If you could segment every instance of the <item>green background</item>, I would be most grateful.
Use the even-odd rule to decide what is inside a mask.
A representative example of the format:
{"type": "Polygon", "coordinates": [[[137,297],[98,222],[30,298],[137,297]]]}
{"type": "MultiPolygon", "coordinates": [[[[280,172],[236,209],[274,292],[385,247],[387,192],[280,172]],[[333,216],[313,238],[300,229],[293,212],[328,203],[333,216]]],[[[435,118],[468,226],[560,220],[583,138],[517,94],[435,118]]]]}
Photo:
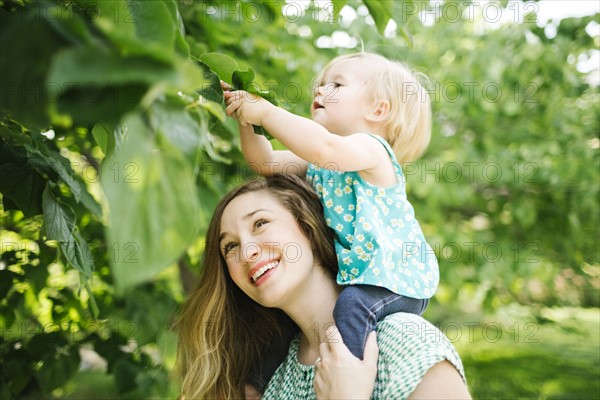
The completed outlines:
{"type": "Polygon", "coordinates": [[[600,45],[599,14],[544,20],[542,2],[446,2],[343,0],[329,2],[124,0],[120,1],[0,1],[0,191],[2,200],[0,230],[0,398],[176,398],[178,389],[172,371],[177,340],[169,326],[193,283],[203,249],[203,234],[215,203],[226,190],[252,177],[240,154],[236,123],[225,116],[219,78],[264,96],[297,114],[308,115],[314,75],[334,56],[364,49],[406,62],[427,75],[434,114],[432,143],[422,159],[404,166],[409,197],[428,240],[440,260],[441,285],[425,316],[437,325],[457,347],[465,365],[470,390],[475,398],[600,399],[600,329],[599,178],[600,118],[598,56],[600,45]]]}

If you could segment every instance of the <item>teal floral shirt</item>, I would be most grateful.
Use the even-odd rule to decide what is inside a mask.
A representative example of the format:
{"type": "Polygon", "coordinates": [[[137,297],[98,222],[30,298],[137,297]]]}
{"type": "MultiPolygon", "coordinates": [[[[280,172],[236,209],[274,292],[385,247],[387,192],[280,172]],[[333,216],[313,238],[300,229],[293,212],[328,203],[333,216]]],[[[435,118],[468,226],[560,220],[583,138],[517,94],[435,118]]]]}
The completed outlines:
{"type": "Polygon", "coordinates": [[[406,196],[405,179],[401,167],[388,143],[382,138],[376,135],[371,135],[385,147],[396,171],[397,185],[385,188],[381,188],[364,181],[357,171],[343,172],[323,167],[309,163],[306,176],[320,197],[324,207],[327,224],[337,233],[335,243],[339,269],[337,280],[338,285],[366,284],[384,287],[398,294],[412,298],[425,299],[433,296],[439,281],[439,273],[437,260],[433,251],[426,241],[419,224],[415,218],[414,211],[406,196]]]}
{"type": "MultiPolygon", "coordinates": [[[[377,339],[379,353],[374,391],[371,400],[396,400],[407,399],[421,381],[429,369],[440,362],[446,360],[454,366],[466,383],[466,380],[461,360],[452,344],[442,332],[423,318],[413,314],[397,313],[388,316],[377,325],[377,339]]],[[[314,366],[301,364],[298,360],[299,335],[290,344],[288,355],[276,371],[269,383],[261,400],[317,400],[313,385],[315,370],[314,366]]]]}

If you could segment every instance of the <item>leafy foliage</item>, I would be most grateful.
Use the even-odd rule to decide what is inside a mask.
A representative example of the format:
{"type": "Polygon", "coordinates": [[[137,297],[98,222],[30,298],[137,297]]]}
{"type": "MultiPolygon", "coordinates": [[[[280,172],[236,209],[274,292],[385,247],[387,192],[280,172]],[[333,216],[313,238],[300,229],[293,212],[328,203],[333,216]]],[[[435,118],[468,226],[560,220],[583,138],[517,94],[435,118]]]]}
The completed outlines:
{"type": "MultiPolygon", "coordinates": [[[[423,160],[405,166],[410,195],[422,225],[441,262],[442,284],[435,300],[445,307],[493,310],[505,304],[598,306],[599,255],[598,250],[598,88],[577,65],[599,47],[599,37],[585,31],[598,16],[563,19],[552,38],[534,22],[535,13],[511,23],[491,25],[477,12],[450,19],[456,4],[424,5],[414,1],[336,0],[324,5],[243,0],[190,2],[169,0],[4,1],[0,5],[0,74],[2,81],[0,132],[0,190],[2,202],[0,281],[0,398],[61,396],[92,350],[103,358],[117,392],[132,397],[177,397],[168,375],[173,356],[173,338],[168,327],[202,252],[202,235],[217,199],[230,187],[253,176],[240,157],[235,123],[225,117],[219,78],[303,115],[312,97],[311,80],[330,58],[342,52],[365,49],[410,62],[429,76],[435,117],[432,144],[423,160]],[[439,16],[434,23],[421,23],[418,11],[439,16]]],[[[506,2],[499,6],[504,13],[518,12],[506,2]]],[[[519,12],[533,9],[520,4],[519,12]]]]}

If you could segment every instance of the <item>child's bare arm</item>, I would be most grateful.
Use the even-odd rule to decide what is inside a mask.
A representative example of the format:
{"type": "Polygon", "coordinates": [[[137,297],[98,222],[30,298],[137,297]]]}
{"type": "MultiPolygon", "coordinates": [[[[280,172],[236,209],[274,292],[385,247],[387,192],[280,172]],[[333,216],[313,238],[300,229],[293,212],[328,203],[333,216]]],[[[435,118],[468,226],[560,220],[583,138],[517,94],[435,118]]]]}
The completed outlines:
{"type": "Polygon", "coordinates": [[[346,136],[339,136],[331,133],[321,125],[309,119],[295,115],[281,108],[275,106],[262,98],[243,91],[226,92],[225,96],[227,103],[227,113],[237,119],[241,126],[261,125],[298,157],[303,160],[322,166],[333,165],[332,167],[341,171],[368,171],[377,167],[380,160],[386,156],[385,149],[375,140],[367,135],[357,134],[346,136]]]}
{"type": "Polygon", "coordinates": [[[263,135],[255,134],[252,125],[243,125],[239,122],[241,149],[245,159],[249,166],[258,174],[264,176],[268,176],[277,173],[294,174],[300,176],[304,176],[307,166],[307,162],[300,158],[290,151],[284,150],[273,150],[271,143],[263,135]]]}
{"type": "MultiPolygon", "coordinates": [[[[241,149],[245,159],[249,166],[258,174],[264,176],[268,176],[277,173],[293,174],[302,176],[306,173],[307,163],[290,151],[285,150],[274,150],[270,142],[262,135],[255,134],[252,124],[245,124],[240,121],[239,114],[235,108],[228,105],[227,110],[228,115],[229,115],[238,121],[240,136],[241,149]]],[[[225,91],[225,99],[227,100],[232,97],[231,92],[225,91]]]]}

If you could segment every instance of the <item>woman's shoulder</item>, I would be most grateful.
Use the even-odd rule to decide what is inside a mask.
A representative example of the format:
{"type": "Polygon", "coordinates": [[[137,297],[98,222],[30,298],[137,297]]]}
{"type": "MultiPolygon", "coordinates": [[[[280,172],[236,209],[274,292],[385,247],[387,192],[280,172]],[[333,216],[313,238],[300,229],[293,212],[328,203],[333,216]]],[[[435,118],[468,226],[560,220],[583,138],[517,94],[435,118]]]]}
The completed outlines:
{"type": "Polygon", "coordinates": [[[377,330],[378,335],[391,335],[416,338],[422,339],[420,332],[426,332],[432,334],[439,331],[434,325],[421,316],[409,313],[398,312],[398,313],[391,314],[379,322],[377,330]]]}
{"type": "Polygon", "coordinates": [[[414,314],[404,313],[393,313],[378,323],[377,334],[378,344],[382,353],[399,354],[413,353],[417,350],[421,351],[426,350],[435,350],[455,353],[454,347],[447,337],[438,328],[422,317],[414,314]]]}
{"type": "Polygon", "coordinates": [[[401,313],[396,313],[388,316],[380,322],[377,328],[377,340],[379,348],[378,377],[373,398],[378,399],[395,399],[406,398],[416,387],[430,368],[442,361],[447,360],[454,366],[465,381],[465,376],[461,360],[453,345],[441,331],[422,317],[413,314],[401,313]]]}

